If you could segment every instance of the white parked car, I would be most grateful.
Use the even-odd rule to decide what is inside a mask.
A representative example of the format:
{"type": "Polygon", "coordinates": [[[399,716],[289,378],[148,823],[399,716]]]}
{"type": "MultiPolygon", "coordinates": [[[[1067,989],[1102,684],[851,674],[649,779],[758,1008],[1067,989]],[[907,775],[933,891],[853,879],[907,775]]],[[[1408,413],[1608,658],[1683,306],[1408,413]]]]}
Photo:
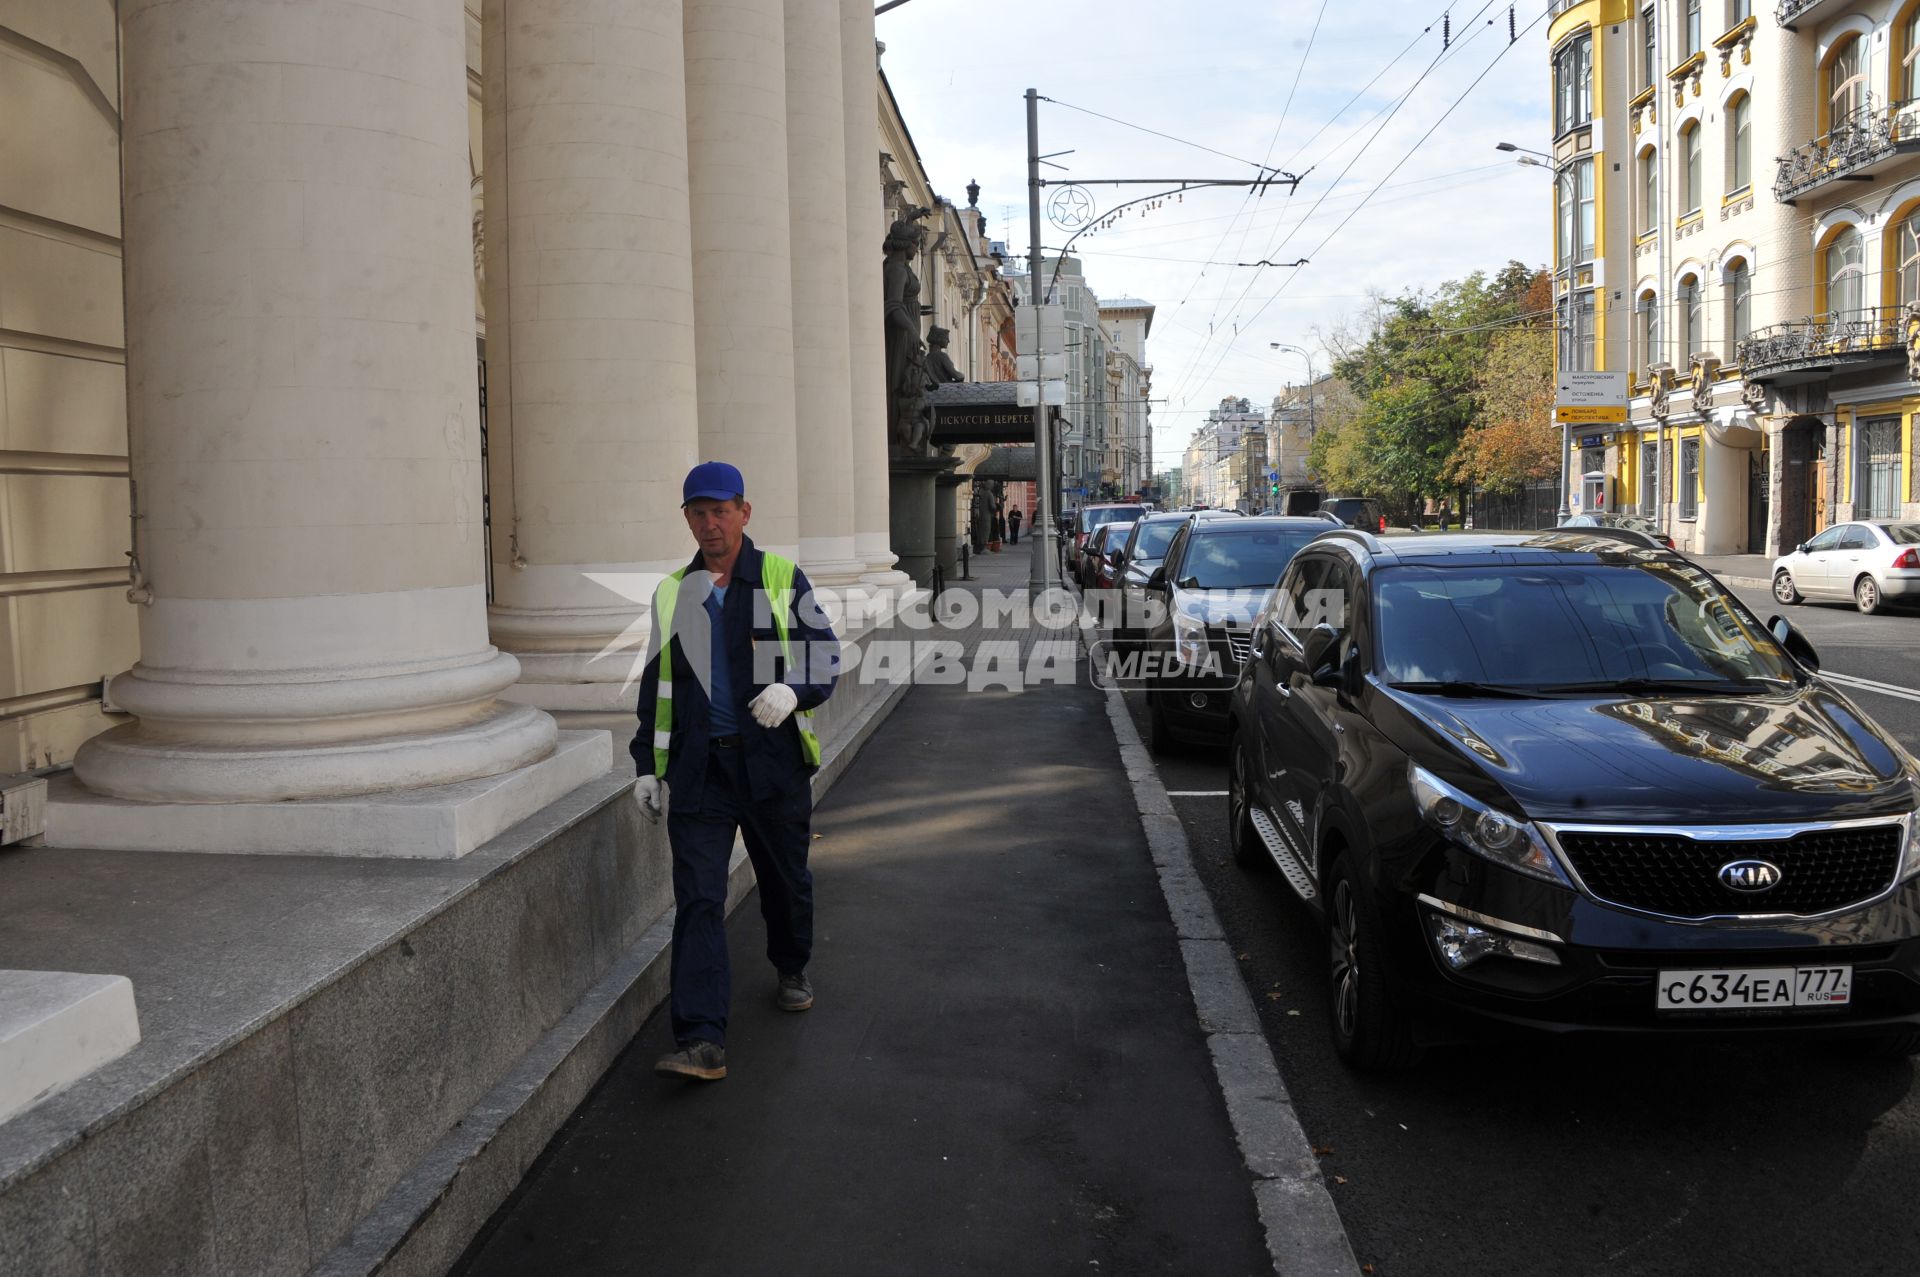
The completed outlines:
{"type": "Polygon", "coordinates": [[[1920,523],[1885,521],[1856,521],[1833,525],[1774,562],[1772,577],[1773,596],[1784,605],[1808,599],[1853,600],[1860,612],[1872,615],[1887,603],[1920,601],[1920,523]]]}

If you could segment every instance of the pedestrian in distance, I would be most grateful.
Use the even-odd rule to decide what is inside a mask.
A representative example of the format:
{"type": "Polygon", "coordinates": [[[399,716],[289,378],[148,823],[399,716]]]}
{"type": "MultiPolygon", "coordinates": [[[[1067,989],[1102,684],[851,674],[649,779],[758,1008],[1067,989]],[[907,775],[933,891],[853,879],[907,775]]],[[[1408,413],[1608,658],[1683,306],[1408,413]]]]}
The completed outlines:
{"type": "Polygon", "coordinates": [[[819,743],[808,725],[812,711],[832,695],[837,667],[837,639],[811,598],[811,584],[791,559],[758,548],[744,533],[752,515],[741,473],[732,464],[712,460],[695,466],[684,479],[682,510],[699,550],[685,567],[666,577],[654,594],[649,653],[638,696],[639,727],[629,748],[639,774],[631,792],[643,818],[657,823],[665,813],[676,908],[671,946],[669,1012],[676,1048],[656,1062],[657,1074],[710,1081],[727,1076],[725,1045],[731,994],[725,911],[728,865],[738,830],[754,867],[779,1009],[800,1013],[812,1007],[814,995],[806,973],[813,947],[813,894],[809,864],[812,777],[820,763],[819,743]]]}
{"type": "Polygon", "coordinates": [[[1019,535],[1024,516],[1021,510],[1015,506],[1008,514],[1009,540],[1009,545],[1018,543],[1019,535]]]}

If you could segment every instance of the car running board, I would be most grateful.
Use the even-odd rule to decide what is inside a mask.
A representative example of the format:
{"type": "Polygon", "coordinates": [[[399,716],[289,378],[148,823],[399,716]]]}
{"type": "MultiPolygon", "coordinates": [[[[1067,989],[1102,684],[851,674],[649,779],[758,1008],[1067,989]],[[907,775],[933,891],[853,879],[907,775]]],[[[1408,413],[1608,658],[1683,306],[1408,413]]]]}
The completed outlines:
{"type": "Polygon", "coordinates": [[[1250,804],[1249,809],[1251,821],[1267,851],[1294,891],[1305,901],[1314,901],[1317,893],[1311,873],[1285,842],[1276,824],[1264,809],[1250,804]]]}

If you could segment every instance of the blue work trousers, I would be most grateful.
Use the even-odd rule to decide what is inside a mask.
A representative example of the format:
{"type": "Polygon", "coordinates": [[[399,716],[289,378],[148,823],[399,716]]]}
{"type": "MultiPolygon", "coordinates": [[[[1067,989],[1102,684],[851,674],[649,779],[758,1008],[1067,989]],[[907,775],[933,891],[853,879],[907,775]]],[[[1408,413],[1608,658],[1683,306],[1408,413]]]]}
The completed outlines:
{"type": "Polygon", "coordinates": [[[669,796],[667,826],[672,855],[676,913],[672,940],[670,1018],[676,1044],[703,1038],[724,1046],[730,1002],[730,974],[725,915],[728,864],[737,829],[741,833],[756,874],[761,911],[767,927],[767,958],[781,975],[804,972],[811,954],[813,923],[812,879],[809,869],[811,790],[804,782],[786,795],[755,803],[740,748],[715,745],[710,747],[704,790],[697,810],[681,813],[669,796]]]}

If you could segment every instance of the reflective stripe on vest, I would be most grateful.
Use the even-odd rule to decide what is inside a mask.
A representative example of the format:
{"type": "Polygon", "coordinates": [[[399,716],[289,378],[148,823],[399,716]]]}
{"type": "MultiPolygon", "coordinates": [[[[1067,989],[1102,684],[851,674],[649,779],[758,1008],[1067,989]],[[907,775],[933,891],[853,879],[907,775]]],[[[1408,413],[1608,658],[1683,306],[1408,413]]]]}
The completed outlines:
{"type": "MultiPolygon", "coordinates": [[[[679,587],[686,571],[683,567],[662,580],[654,595],[653,608],[663,636],[658,664],[658,687],[653,728],[654,775],[664,778],[667,769],[673,720],[671,647],[672,625],[679,587]]],[[[762,552],[762,585],[768,597],[784,666],[791,668],[791,656],[787,612],[793,588],[794,562],[776,554],[762,552]]],[[[798,724],[803,756],[808,765],[817,768],[821,761],[821,748],[816,735],[810,729],[812,710],[798,711],[803,723],[798,724]]]]}

